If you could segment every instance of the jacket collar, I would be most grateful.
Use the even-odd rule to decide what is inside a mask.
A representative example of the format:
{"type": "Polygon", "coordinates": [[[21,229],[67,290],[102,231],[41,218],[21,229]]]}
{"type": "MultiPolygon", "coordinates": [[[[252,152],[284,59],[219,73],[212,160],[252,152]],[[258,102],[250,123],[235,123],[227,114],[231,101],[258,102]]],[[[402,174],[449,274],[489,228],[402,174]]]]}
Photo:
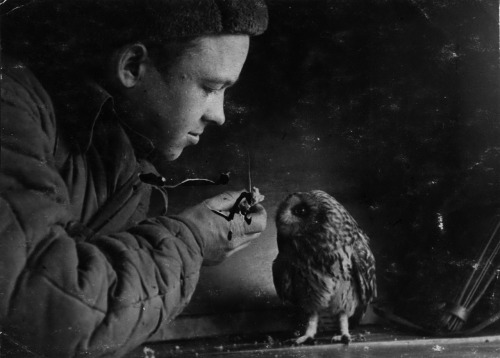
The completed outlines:
{"type": "Polygon", "coordinates": [[[101,118],[103,113],[109,111],[113,106],[113,101],[112,97],[109,93],[96,83],[91,81],[83,81],[79,83],[71,82],[66,82],[59,84],[54,89],[55,95],[53,96],[56,115],[63,128],[73,143],[78,145],[83,152],[89,151],[92,141],[96,122],[101,118]]]}
{"type": "Polygon", "coordinates": [[[75,86],[62,86],[58,89],[55,101],[56,113],[62,122],[70,138],[77,143],[83,152],[87,152],[92,144],[98,122],[112,120],[118,120],[126,132],[138,156],[145,158],[149,157],[153,153],[154,147],[153,143],[147,138],[129,128],[124,121],[118,117],[114,108],[114,104],[113,97],[104,88],[94,81],[86,80],[75,86]]]}

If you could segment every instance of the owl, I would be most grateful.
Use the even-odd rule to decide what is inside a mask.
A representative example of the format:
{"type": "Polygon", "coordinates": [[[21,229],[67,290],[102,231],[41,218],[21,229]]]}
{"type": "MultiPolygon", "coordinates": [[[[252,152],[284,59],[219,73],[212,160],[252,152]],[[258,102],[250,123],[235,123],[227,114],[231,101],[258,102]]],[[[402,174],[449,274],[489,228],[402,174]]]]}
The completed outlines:
{"type": "Polygon", "coordinates": [[[305,333],[295,340],[295,344],[301,344],[308,340],[313,340],[316,334],[320,315],[328,315],[339,323],[340,335],[333,336],[332,341],[340,341],[346,344],[350,343],[349,321],[358,323],[364,314],[368,305],[376,296],[375,259],[369,247],[369,239],[358,226],[356,222],[343,206],[331,196],[323,191],[316,190],[308,192],[300,192],[289,195],[279,206],[276,214],[277,240],[279,252],[273,263],[273,280],[277,293],[281,300],[297,307],[305,321],[305,333]]]}

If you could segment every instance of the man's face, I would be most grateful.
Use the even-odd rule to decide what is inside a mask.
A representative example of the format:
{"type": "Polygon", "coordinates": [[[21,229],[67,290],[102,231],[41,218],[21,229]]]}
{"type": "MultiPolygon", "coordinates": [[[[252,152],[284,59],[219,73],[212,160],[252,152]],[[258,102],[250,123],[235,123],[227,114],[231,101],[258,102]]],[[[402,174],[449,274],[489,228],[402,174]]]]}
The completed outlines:
{"type": "Polygon", "coordinates": [[[167,69],[162,68],[161,59],[155,61],[155,65],[148,63],[144,77],[133,89],[126,94],[127,100],[125,120],[130,127],[152,141],[158,156],[157,159],[171,161],[179,157],[185,147],[197,144],[206,126],[212,123],[220,125],[224,123],[225,119],[223,107],[224,91],[237,81],[247,56],[249,45],[249,37],[245,35],[200,36],[195,45],[188,50],[167,69]]]}

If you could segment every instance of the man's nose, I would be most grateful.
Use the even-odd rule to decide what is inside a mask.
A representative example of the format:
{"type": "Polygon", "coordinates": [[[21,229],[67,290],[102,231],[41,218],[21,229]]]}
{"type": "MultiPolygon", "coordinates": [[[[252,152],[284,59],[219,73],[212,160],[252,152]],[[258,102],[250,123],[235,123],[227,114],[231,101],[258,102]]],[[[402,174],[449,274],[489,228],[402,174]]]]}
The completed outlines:
{"type": "Polygon", "coordinates": [[[225,120],[224,107],[224,96],[222,93],[214,96],[209,100],[207,108],[203,117],[204,120],[208,122],[220,125],[224,124],[225,120]]]}

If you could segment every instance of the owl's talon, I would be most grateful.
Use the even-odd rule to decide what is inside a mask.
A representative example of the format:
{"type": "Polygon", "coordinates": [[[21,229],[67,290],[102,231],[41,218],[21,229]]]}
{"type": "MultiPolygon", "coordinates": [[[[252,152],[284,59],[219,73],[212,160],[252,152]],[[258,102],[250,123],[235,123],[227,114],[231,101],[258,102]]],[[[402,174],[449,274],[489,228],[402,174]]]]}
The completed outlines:
{"type": "Polygon", "coordinates": [[[305,345],[314,345],[316,344],[316,340],[312,337],[308,335],[304,335],[304,336],[299,337],[296,339],[295,339],[293,344],[294,346],[305,345]]]}
{"type": "Polygon", "coordinates": [[[350,335],[345,335],[344,333],[341,338],[341,342],[346,345],[349,345],[350,341],[351,343],[351,339],[350,335]]]}
{"type": "Polygon", "coordinates": [[[344,334],[340,335],[337,335],[332,337],[331,342],[339,342],[344,344],[347,345],[351,342],[351,338],[350,334],[344,334]]]}

